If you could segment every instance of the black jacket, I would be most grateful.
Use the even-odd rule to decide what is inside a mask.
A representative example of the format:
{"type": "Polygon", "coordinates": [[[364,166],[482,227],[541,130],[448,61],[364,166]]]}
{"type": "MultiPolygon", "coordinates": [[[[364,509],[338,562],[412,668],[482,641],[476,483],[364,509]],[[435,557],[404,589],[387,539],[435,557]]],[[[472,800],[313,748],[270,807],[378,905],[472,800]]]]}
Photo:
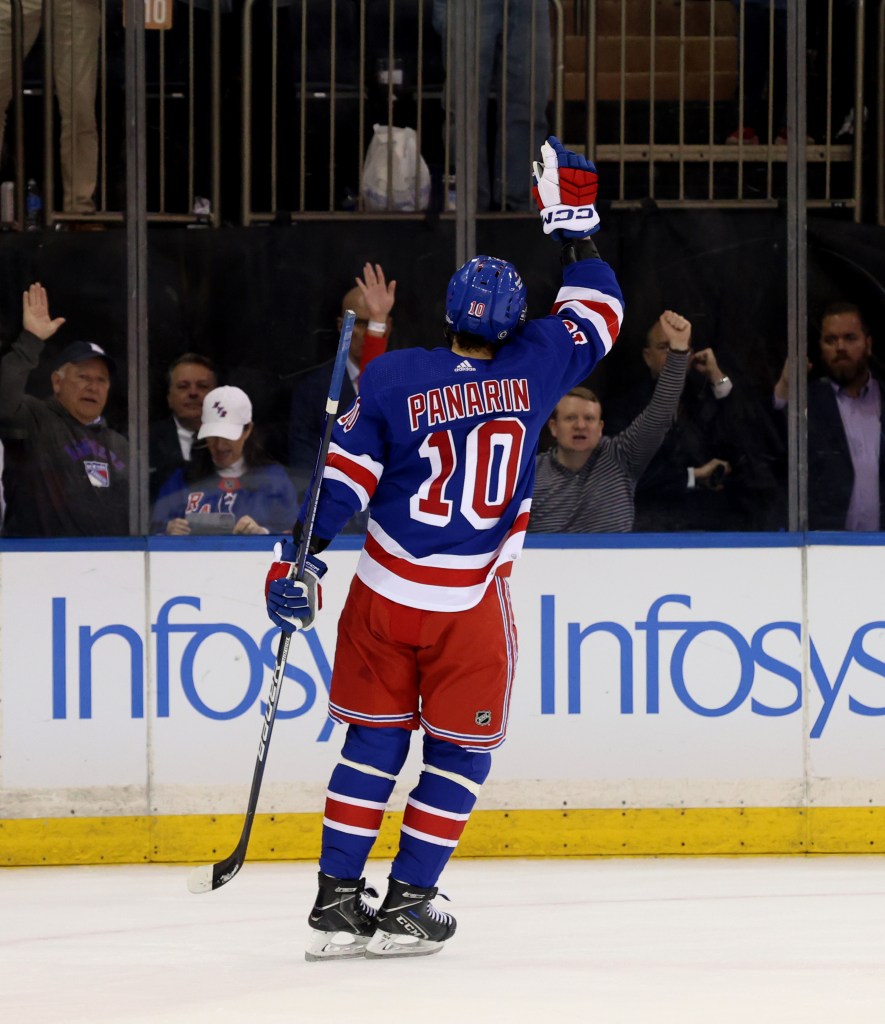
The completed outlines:
{"type": "MultiPolygon", "coordinates": [[[[326,402],[334,364],[334,359],[299,374],[295,380],[292,393],[289,433],[289,453],[288,462],[300,491],[306,487],[314,469],[325,417],[326,402]]],[[[346,411],[355,400],[356,394],[348,373],[344,373],[338,407],[339,413],[346,411]]]]}
{"type": "Polygon", "coordinates": [[[151,502],[155,501],[160,489],[172,476],[177,470],[184,467],[186,463],[182,455],[175,418],[171,415],[151,423],[149,429],[149,485],[151,502]]]}
{"type": "MultiPolygon", "coordinates": [[[[707,382],[695,371],[688,377],[674,422],[657,453],[635,487],[636,531],[694,531],[763,530],[780,528],[775,467],[782,444],[770,416],[740,382],[735,382],[731,393],[718,400],[707,382]],[[712,490],[700,483],[693,489],[688,487],[688,469],[700,467],[716,457],[729,463],[732,472],[722,480],[722,490],[712,490]]],[[[653,391],[655,381],[648,375],[632,389],[602,404],[606,434],[616,434],[634,417],[653,391]]]]}
{"type": "Polygon", "coordinates": [[[129,447],[125,437],[108,427],[104,419],[85,426],[69,414],[56,398],[39,399],[24,393],[29,374],[38,364],[43,342],[24,330],[0,362],[0,424],[4,433],[5,462],[3,480],[7,506],[3,532],[8,537],[120,536],[128,534],[128,481],[129,447]]]}
{"type": "MultiPolygon", "coordinates": [[[[854,482],[854,471],[847,439],[832,384],[827,378],[808,382],[808,454],[809,528],[813,530],[844,530],[854,482]]],[[[879,529],[883,529],[882,498],[885,494],[885,436],[882,432],[882,421],[880,413],[879,490],[880,496],[880,510],[879,529]]],[[[879,380],[883,402],[885,402],[885,386],[879,380]]]]}

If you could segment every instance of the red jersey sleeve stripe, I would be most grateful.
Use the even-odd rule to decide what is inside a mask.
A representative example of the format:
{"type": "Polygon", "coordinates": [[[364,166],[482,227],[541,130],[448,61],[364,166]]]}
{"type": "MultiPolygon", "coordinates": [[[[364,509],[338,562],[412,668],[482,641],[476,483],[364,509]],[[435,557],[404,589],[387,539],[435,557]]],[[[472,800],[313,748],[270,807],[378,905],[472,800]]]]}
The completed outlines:
{"type": "Polygon", "coordinates": [[[374,493],[378,480],[374,474],[356,462],[338,453],[328,453],[325,465],[337,470],[364,490],[370,498],[374,493]]]}

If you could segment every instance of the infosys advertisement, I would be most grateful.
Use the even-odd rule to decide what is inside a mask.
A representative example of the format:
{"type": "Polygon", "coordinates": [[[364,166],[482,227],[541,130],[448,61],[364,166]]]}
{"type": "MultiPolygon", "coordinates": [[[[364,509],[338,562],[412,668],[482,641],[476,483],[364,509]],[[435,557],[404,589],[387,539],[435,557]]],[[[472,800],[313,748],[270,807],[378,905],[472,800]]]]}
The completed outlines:
{"type": "MultiPolygon", "coordinates": [[[[885,802],[880,771],[885,709],[885,610],[879,582],[885,575],[885,547],[780,545],[764,547],[528,547],[509,580],[519,635],[519,658],[506,743],[494,754],[493,771],[481,795],[483,808],[629,807],[852,806],[885,802]]],[[[0,555],[0,737],[0,817],[135,814],[240,813],[248,790],[279,638],[263,608],[263,585],[269,554],[258,550],[169,550],[152,551],[3,551],[0,555]]],[[[260,803],[263,812],[316,811],[344,734],[325,714],[339,617],[358,558],[357,550],[329,550],[323,609],[313,630],[295,636],[291,645],[260,803]]]]}

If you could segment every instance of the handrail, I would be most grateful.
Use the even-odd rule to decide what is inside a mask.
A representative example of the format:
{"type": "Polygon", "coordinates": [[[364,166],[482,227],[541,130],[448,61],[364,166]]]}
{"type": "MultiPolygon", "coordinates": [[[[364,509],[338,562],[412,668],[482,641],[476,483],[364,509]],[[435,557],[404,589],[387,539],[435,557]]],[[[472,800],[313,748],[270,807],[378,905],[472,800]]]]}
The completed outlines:
{"type": "MultiPolygon", "coordinates": [[[[865,0],[856,0],[856,37],[855,50],[856,54],[855,71],[854,108],[855,113],[853,158],[854,164],[853,189],[854,195],[854,223],[860,223],[862,214],[863,166],[862,151],[864,128],[864,62],[865,40],[864,26],[865,22],[865,0]]],[[[882,73],[880,64],[880,79],[882,73]]]]}
{"type": "Polygon", "coordinates": [[[885,0],[880,0],[879,16],[878,49],[878,86],[877,107],[879,118],[877,136],[878,220],[879,225],[885,225],[885,0]]]}
{"type": "Polygon", "coordinates": [[[22,89],[23,41],[23,21],[22,0],[11,0],[11,29],[12,85],[13,91],[16,134],[15,139],[15,218],[20,227],[24,227],[25,217],[25,191],[24,109],[22,89]]]}
{"type": "Polygon", "coordinates": [[[553,83],[554,111],[554,134],[561,139],[563,134],[564,118],[565,43],[564,13],[561,0],[550,0],[554,15],[554,40],[553,83]]]}
{"type": "MultiPolygon", "coordinates": [[[[418,155],[435,144],[437,107],[426,77],[436,58],[429,49],[427,0],[418,5],[416,41],[393,24],[405,7],[396,0],[379,1],[378,13],[389,20],[383,28],[368,0],[354,4],[352,54],[336,44],[345,30],[337,3],[329,0],[332,38],[321,43],[300,33],[308,56],[321,44],[332,60],[331,78],[315,92],[323,102],[313,103],[306,56],[293,83],[285,79],[284,10],[275,0],[244,0],[241,40],[231,63],[242,62],[241,124],[223,128],[240,134],[239,172],[221,165],[222,87],[235,79],[222,68],[222,26],[224,5],[185,0],[173,34],[152,32],[152,60],[160,59],[160,107],[149,94],[148,154],[151,222],[193,223],[194,188],[211,196],[210,225],[221,224],[222,188],[241,189],[239,219],[243,225],[271,219],[282,206],[304,216],[335,215],[344,184],[360,191],[364,146],[373,116],[394,125],[400,109],[392,74],[379,91],[370,86],[373,28],[382,28],[378,56],[404,56],[412,62],[408,103],[414,102],[418,155]],[[354,91],[339,73],[352,57],[358,84],[354,91]],[[188,93],[178,121],[168,96],[188,93]],[[272,49],[264,56],[264,30],[273,31],[272,49]],[[175,94],[176,74],[182,74],[183,90],[175,94]],[[166,140],[178,130],[179,150],[166,140]],[[291,169],[283,164],[288,150],[293,156],[291,169]],[[320,143],[307,134],[319,127],[320,143]]],[[[607,164],[612,203],[630,205],[641,199],[713,206],[780,204],[788,149],[770,140],[779,127],[771,96],[759,113],[761,144],[726,145],[722,125],[732,78],[743,84],[745,39],[738,29],[751,5],[740,0],[735,8],[719,0],[651,4],[546,1],[550,8],[552,88],[551,129],[566,143],[607,164]],[[584,61],[583,111],[575,101],[572,59],[584,61]],[[636,36],[649,51],[647,64],[637,64],[636,36]]],[[[863,32],[871,4],[858,0],[842,26],[829,0],[821,30],[828,53],[833,49],[833,22],[852,39],[856,65],[850,91],[855,111],[853,138],[833,136],[844,110],[833,108],[833,56],[821,63],[823,137],[805,147],[810,169],[808,205],[843,208],[858,223],[865,214],[885,224],[885,128],[870,134],[862,111],[885,106],[885,75],[878,75],[878,95],[864,95],[864,48],[875,45],[863,32]],[[861,156],[875,144],[877,166],[866,174],[861,156]]],[[[84,219],[83,214],[66,211],[60,199],[52,50],[61,25],[53,23],[54,5],[46,2],[43,14],[42,186],[45,224],[84,219]]],[[[99,168],[94,222],[116,223],[123,211],[108,207],[121,192],[109,187],[108,168],[121,127],[107,113],[113,38],[104,21],[119,16],[117,5],[99,0],[101,7],[98,119],[99,168]]],[[[22,79],[23,43],[32,28],[25,24],[21,0],[11,0],[14,138],[8,147],[15,160],[15,220],[24,227],[28,147],[35,134],[23,131],[25,116],[34,121],[22,79]]],[[[450,68],[441,104],[443,177],[451,172],[453,156],[448,128],[457,60],[450,41],[442,66],[450,68]]],[[[774,43],[775,4],[766,10],[768,66],[783,58],[774,43]]],[[[885,64],[885,0],[877,4],[878,66],[885,64]]],[[[503,83],[497,87],[499,108],[504,108],[503,83]]],[[[738,88],[737,114],[746,110],[738,88]]],[[[300,10],[304,30],[308,2],[300,10]]]]}
{"type": "Polygon", "coordinates": [[[242,79],[241,128],[241,223],[247,227],[251,222],[252,161],[251,156],[252,134],[251,102],[252,82],[252,10],[256,0],[245,0],[243,8],[241,75],[242,79]]]}

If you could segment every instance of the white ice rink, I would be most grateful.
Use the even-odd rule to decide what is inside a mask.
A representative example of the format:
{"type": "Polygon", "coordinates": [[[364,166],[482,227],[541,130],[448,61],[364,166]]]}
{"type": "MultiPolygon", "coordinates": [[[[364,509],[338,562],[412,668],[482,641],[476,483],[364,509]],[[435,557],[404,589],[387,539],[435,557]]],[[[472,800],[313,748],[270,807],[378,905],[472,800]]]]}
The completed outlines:
{"type": "MultiPolygon", "coordinates": [[[[239,878],[215,892],[194,897],[186,889],[187,868],[168,865],[0,869],[0,1020],[5,1024],[103,1024],[109,1022],[374,1024],[508,1022],[607,1024],[792,1024],[885,1024],[885,859],[874,857],[511,861],[453,861],[444,882],[459,931],[440,955],[409,960],[308,964],[303,959],[306,914],[315,893],[315,866],[308,864],[247,864],[239,878]]],[[[370,861],[368,879],[383,888],[385,863],[370,861]]]]}

